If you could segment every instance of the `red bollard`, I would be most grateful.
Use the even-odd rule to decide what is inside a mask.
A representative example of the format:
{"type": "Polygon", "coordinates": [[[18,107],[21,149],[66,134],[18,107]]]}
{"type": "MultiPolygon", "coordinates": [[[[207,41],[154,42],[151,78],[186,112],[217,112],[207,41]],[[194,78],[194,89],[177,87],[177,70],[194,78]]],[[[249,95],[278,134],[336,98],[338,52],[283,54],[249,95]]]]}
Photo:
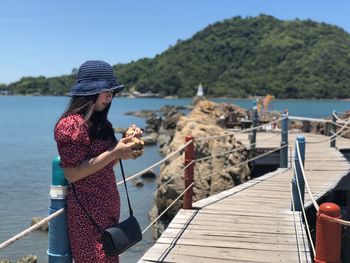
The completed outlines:
{"type": "Polygon", "coordinates": [[[336,218],[341,218],[341,212],[339,206],[333,203],[328,202],[321,205],[317,214],[316,231],[316,248],[315,263],[340,263],[341,261],[340,257],[341,251],[341,225],[335,222],[331,222],[323,217],[325,215],[329,217],[336,218]]]}
{"type": "MultiPolygon", "coordinates": [[[[188,135],[184,138],[186,143],[192,140],[192,144],[191,142],[185,149],[185,158],[184,163],[185,167],[188,165],[184,172],[185,176],[185,188],[186,190],[193,181],[194,177],[194,163],[190,164],[194,159],[194,139],[192,135],[188,135]]],[[[192,209],[192,208],[192,207],[193,186],[192,186],[185,192],[184,197],[183,205],[183,209],[192,209]]]]}

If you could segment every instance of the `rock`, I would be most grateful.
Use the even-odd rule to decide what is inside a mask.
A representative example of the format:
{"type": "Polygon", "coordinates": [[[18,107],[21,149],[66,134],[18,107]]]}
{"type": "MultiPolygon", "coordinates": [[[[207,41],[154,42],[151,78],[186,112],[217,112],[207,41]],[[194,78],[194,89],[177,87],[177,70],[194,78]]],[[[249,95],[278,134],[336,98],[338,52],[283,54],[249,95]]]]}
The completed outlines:
{"type": "Polygon", "coordinates": [[[12,262],[8,259],[0,259],[0,263],[10,263],[12,262]]]}
{"type": "Polygon", "coordinates": [[[22,257],[16,262],[19,263],[37,263],[38,261],[38,259],[36,255],[30,255],[22,257]]]}
{"type": "MultiPolygon", "coordinates": [[[[233,153],[215,157],[205,161],[197,161],[194,170],[194,181],[196,182],[193,188],[193,202],[194,202],[233,187],[250,179],[250,170],[246,162],[238,167],[234,165],[245,161],[248,157],[248,152],[244,149],[242,144],[236,140],[233,135],[223,137],[219,139],[200,140],[196,141],[196,138],[203,138],[214,135],[226,134],[227,130],[219,126],[217,121],[222,115],[227,116],[230,111],[235,111],[236,107],[220,104],[218,104],[205,100],[198,101],[191,113],[187,116],[181,116],[178,120],[172,137],[162,134],[158,136],[158,141],[162,148],[163,153],[166,155],[179,149],[184,143],[184,139],[186,135],[191,134],[195,139],[195,159],[196,159],[229,151],[233,149],[240,149],[233,153]],[[159,139],[163,139],[162,143],[159,139]]],[[[165,210],[184,190],[184,158],[183,154],[179,154],[161,166],[161,172],[159,180],[159,187],[172,178],[173,180],[156,193],[156,211],[161,212],[165,210]]],[[[155,233],[159,234],[167,225],[182,206],[181,199],[163,215],[157,225],[159,228],[155,233]]],[[[243,115],[244,110],[239,109],[239,113],[234,113],[236,117],[243,115]]]]}
{"type": "Polygon", "coordinates": [[[151,170],[149,171],[148,171],[142,174],[141,177],[141,178],[146,179],[154,179],[156,178],[156,174],[151,170]]]}
{"type": "Polygon", "coordinates": [[[133,179],[133,183],[135,187],[140,187],[144,186],[144,184],[142,180],[138,178],[134,178],[136,179],[133,179]]]}
{"type": "Polygon", "coordinates": [[[162,119],[161,117],[157,116],[152,116],[146,119],[146,124],[145,131],[148,133],[158,132],[159,128],[161,127],[162,119]]]}
{"type": "MultiPolygon", "coordinates": [[[[34,225],[44,219],[44,217],[33,217],[31,222],[31,226],[34,225]]],[[[45,224],[41,225],[40,229],[39,227],[38,229],[42,231],[48,231],[48,223],[46,222],[45,224]]]]}
{"type": "Polygon", "coordinates": [[[167,130],[170,129],[175,129],[178,121],[181,116],[183,116],[183,113],[175,111],[169,111],[164,117],[164,119],[162,123],[162,127],[167,130]]]}
{"type": "Polygon", "coordinates": [[[114,128],[114,132],[117,133],[119,133],[124,134],[127,130],[127,128],[120,128],[116,127],[118,128],[114,128]]]}
{"type": "Polygon", "coordinates": [[[154,132],[152,132],[152,133],[142,137],[143,140],[145,145],[152,145],[157,144],[158,134],[154,132]]]}
{"type": "Polygon", "coordinates": [[[152,110],[140,110],[142,111],[130,112],[126,112],[125,115],[130,115],[143,118],[148,118],[156,116],[156,111],[152,110]]]}
{"type": "MultiPolygon", "coordinates": [[[[152,238],[156,240],[161,234],[164,230],[163,226],[162,224],[158,224],[158,221],[156,221],[151,229],[152,229],[152,238]]],[[[158,211],[157,206],[153,206],[149,212],[149,218],[151,219],[155,219],[158,215],[158,211]]]]}
{"type": "MultiPolygon", "coordinates": [[[[303,125],[302,122],[303,121],[295,120],[290,120],[289,125],[289,129],[296,130],[301,130],[303,125]]],[[[279,125],[280,127],[280,122],[279,125]]]]}
{"type": "Polygon", "coordinates": [[[172,138],[173,137],[168,134],[162,133],[164,134],[160,134],[158,137],[159,151],[162,153],[160,154],[166,155],[166,154],[168,151],[168,146],[170,143],[172,139],[172,138]]]}

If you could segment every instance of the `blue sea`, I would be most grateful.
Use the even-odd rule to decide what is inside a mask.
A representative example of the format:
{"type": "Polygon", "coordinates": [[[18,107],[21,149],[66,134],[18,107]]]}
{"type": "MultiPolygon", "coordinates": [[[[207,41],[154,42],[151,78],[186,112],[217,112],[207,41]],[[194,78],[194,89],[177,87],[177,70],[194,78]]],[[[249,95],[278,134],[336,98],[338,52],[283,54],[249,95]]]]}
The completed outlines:
{"type": "MultiPolygon", "coordinates": [[[[53,129],[55,124],[67,105],[69,97],[14,96],[0,96],[0,244],[30,226],[31,218],[37,216],[47,216],[50,204],[49,193],[51,181],[51,166],[52,160],[57,154],[56,146],[53,137],[53,129]]],[[[141,127],[145,127],[145,120],[124,114],[129,111],[137,111],[143,109],[158,109],[165,105],[189,105],[193,99],[157,99],[145,98],[141,99],[115,98],[110,111],[109,118],[114,127],[126,127],[133,123],[141,127]]],[[[288,109],[290,115],[317,118],[329,117],[333,111],[342,112],[350,109],[350,102],[339,100],[274,100],[270,106],[270,110],[282,111],[288,109]]],[[[0,259],[8,258],[15,262],[21,256],[32,254],[37,255],[40,263],[47,262],[47,232],[35,231],[29,235],[0,251],[0,259]]],[[[135,213],[141,224],[141,229],[145,229],[149,223],[148,213],[153,203],[154,198],[153,194],[156,188],[156,180],[144,181],[144,186],[137,188],[132,183],[128,184],[135,213]]],[[[131,175],[160,160],[162,157],[158,152],[157,146],[147,146],[144,155],[138,159],[124,162],[127,175],[131,175]]],[[[121,256],[121,262],[126,263],[136,262],[153,243],[150,230],[145,233],[141,242],[121,256]]],[[[244,99],[212,99],[217,102],[233,103],[244,108],[249,108],[253,105],[252,100],[244,99]]],[[[122,219],[127,216],[127,210],[124,189],[120,189],[122,199],[122,219]]],[[[116,170],[117,181],[121,180],[120,173],[116,170]]],[[[159,173],[159,167],[153,171],[159,173]]]]}

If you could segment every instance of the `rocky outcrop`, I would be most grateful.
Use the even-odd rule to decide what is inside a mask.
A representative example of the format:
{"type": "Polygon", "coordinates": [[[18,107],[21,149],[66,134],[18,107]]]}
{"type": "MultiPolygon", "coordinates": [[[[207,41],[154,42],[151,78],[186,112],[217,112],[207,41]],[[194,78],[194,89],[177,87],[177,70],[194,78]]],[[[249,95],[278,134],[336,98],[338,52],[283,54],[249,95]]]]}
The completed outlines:
{"type": "MultiPolygon", "coordinates": [[[[31,222],[31,226],[32,226],[38,223],[44,219],[44,217],[33,217],[31,222]]],[[[45,223],[38,228],[38,229],[42,231],[48,231],[48,224],[47,222],[45,223]]]]}
{"type": "MultiPolygon", "coordinates": [[[[17,263],[37,263],[38,261],[38,259],[36,255],[27,255],[29,256],[24,256],[18,259],[17,263]]],[[[8,259],[0,259],[0,263],[10,263],[12,262],[8,259]]]]}
{"type": "Polygon", "coordinates": [[[19,263],[37,263],[38,261],[37,256],[35,255],[30,255],[22,257],[16,262],[19,263]]]}
{"type": "MultiPolygon", "coordinates": [[[[194,170],[194,190],[193,202],[228,189],[249,179],[250,171],[247,164],[235,166],[248,158],[248,153],[240,142],[236,140],[233,135],[225,136],[218,139],[209,139],[208,137],[227,133],[227,130],[220,126],[220,115],[225,117],[234,114],[238,117],[246,115],[245,111],[235,106],[228,104],[217,104],[206,100],[202,100],[197,103],[191,113],[187,116],[182,116],[178,119],[174,135],[170,143],[163,150],[165,154],[172,152],[180,148],[184,143],[184,139],[186,135],[191,134],[195,139],[195,159],[216,155],[218,156],[205,160],[196,162],[194,170]]],[[[161,172],[159,182],[159,186],[163,186],[157,193],[155,199],[155,205],[150,213],[151,217],[155,217],[167,208],[184,190],[184,155],[178,155],[165,164],[161,166],[161,172]],[[172,177],[174,179],[169,182],[172,177]]],[[[156,239],[182,206],[182,201],[179,201],[164,214],[155,229],[154,236],[156,239]]]]}

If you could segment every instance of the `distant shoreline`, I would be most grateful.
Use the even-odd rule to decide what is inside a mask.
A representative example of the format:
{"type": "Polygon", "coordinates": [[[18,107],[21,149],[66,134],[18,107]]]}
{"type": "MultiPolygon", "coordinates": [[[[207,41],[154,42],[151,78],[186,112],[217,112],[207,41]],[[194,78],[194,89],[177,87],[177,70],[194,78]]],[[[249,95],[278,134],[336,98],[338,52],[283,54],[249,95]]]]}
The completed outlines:
{"type": "MultiPolygon", "coordinates": [[[[320,101],[324,100],[335,101],[350,101],[350,98],[276,98],[273,100],[309,100],[320,101]]],[[[117,96],[116,98],[137,99],[166,99],[170,100],[181,99],[192,99],[195,97],[181,97],[173,96],[155,97],[149,96],[151,97],[135,97],[121,96],[117,96]]],[[[9,94],[3,95],[5,94],[0,94],[0,97],[20,96],[27,97],[71,97],[67,95],[57,95],[51,94],[47,95],[37,94],[9,94]]],[[[218,97],[204,96],[205,98],[210,99],[222,99],[243,100],[253,100],[259,98],[264,98],[263,96],[249,97],[243,98],[225,97],[218,97]]]]}

